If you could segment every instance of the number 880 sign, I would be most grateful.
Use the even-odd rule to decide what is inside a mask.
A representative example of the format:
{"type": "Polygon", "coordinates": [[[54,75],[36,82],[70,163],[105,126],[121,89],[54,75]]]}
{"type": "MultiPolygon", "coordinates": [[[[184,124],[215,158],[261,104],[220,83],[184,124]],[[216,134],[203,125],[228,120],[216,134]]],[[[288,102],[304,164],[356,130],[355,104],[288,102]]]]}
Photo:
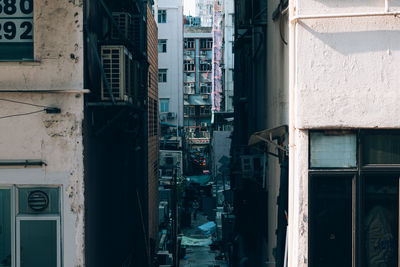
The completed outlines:
{"type": "Polygon", "coordinates": [[[33,42],[33,0],[0,0],[0,42],[33,42]]]}

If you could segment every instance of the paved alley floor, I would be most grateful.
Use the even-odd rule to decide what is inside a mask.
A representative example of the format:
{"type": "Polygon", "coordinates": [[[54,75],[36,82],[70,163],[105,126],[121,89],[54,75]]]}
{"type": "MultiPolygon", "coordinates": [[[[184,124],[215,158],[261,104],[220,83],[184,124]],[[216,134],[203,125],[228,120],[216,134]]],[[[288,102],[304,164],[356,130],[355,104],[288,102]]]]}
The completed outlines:
{"type": "MultiPolygon", "coordinates": [[[[216,260],[215,257],[221,253],[218,251],[212,251],[209,246],[198,247],[196,246],[186,247],[186,255],[185,259],[180,259],[180,267],[226,267],[229,265],[224,261],[216,260]]],[[[188,237],[195,238],[205,238],[201,230],[197,228],[199,226],[203,224],[208,222],[207,217],[199,213],[196,221],[192,220],[192,227],[183,229],[183,234],[188,237]]]]}

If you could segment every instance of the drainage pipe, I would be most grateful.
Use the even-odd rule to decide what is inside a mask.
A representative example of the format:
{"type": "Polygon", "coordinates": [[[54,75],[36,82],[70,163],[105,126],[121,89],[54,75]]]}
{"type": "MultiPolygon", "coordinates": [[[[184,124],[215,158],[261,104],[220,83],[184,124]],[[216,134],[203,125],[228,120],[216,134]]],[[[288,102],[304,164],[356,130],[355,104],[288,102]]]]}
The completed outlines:
{"type": "Polygon", "coordinates": [[[301,20],[312,19],[316,19],[337,18],[342,18],[359,17],[363,17],[384,16],[398,16],[400,15],[400,11],[390,11],[389,0],[385,0],[385,4],[384,11],[378,12],[371,12],[351,13],[347,13],[325,14],[316,14],[297,16],[299,15],[294,15],[290,18],[290,22],[295,22],[295,23],[301,20]]]}
{"type": "MultiPolygon", "coordinates": [[[[294,226],[295,218],[295,210],[294,187],[295,181],[294,177],[295,169],[295,109],[294,105],[295,103],[295,69],[296,57],[295,50],[295,32],[296,20],[290,20],[289,25],[289,38],[288,42],[289,46],[289,123],[288,127],[289,141],[289,155],[288,196],[288,209],[289,213],[288,218],[288,229],[287,233],[288,237],[287,240],[288,244],[288,266],[298,266],[295,263],[295,240],[294,235],[296,227],[294,226]]],[[[289,14],[289,18],[295,18],[295,0],[289,0],[288,10],[289,14]]]]}

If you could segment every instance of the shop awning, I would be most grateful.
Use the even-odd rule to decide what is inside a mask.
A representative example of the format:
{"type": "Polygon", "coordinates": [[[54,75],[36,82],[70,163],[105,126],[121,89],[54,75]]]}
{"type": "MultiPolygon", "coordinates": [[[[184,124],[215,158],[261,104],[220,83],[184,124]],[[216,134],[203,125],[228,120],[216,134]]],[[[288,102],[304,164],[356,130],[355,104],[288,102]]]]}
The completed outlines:
{"type": "Polygon", "coordinates": [[[202,186],[204,186],[209,182],[211,177],[209,176],[211,175],[200,175],[198,176],[187,176],[188,182],[191,183],[198,183],[202,186]]]}
{"type": "Polygon", "coordinates": [[[288,150],[284,147],[274,142],[273,141],[273,140],[283,136],[287,133],[288,129],[287,125],[283,125],[275,128],[267,129],[262,131],[256,132],[251,135],[249,140],[248,142],[248,146],[253,146],[263,142],[265,142],[275,146],[279,149],[284,150],[282,151],[286,151],[288,150]]]}

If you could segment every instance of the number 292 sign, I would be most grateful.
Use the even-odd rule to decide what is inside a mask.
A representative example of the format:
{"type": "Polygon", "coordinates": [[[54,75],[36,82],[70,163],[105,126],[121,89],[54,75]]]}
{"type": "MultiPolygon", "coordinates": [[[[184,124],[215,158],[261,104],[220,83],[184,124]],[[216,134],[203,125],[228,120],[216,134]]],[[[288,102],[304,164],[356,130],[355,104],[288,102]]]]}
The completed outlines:
{"type": "Polygon", "coordinates": [[[0,43],[9,42],[15,42],[19,43],[24,42],[33,42],[33,0],[0,0],[0,43]]]}

